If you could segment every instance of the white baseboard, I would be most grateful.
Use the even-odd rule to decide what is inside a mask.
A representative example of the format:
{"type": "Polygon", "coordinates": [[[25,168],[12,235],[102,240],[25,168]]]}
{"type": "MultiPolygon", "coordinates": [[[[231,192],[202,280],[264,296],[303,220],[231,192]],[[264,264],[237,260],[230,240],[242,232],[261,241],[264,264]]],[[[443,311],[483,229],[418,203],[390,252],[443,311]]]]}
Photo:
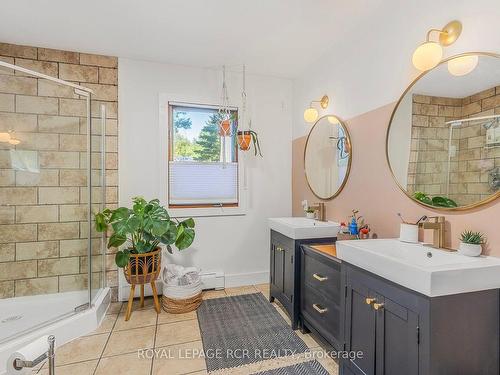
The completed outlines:
{"type": "Polygon", "coordinates": [[[267,271],[263,271],[259,272],[236,274],[225,274],[225,288],[231,287],[235,287],[251,285],[267,283],[269,282],[270,273],[267,271]]]}
{"type": "MultiPolygon", "coordinates": [[[[268,283],[270,275],[269,271],[260,271],[262,272],[257,272],[225,275],[225,288],[268,283]]],[[[118,301],[127,301],[129,296],[130,291],[130,287],[127,282],[122,279],[119,286],[118,301]]],[[[145,296],[152,296],[152,291],[150,285],[145,285],[145,296]]],[[[156,280],[156,286],[160,296],[162,292],[162,283],[160,280],[156,280]]],[[[135,297],[139,297],[140,293],[140,288],[136,288],[135,293],[135,297]]]]}

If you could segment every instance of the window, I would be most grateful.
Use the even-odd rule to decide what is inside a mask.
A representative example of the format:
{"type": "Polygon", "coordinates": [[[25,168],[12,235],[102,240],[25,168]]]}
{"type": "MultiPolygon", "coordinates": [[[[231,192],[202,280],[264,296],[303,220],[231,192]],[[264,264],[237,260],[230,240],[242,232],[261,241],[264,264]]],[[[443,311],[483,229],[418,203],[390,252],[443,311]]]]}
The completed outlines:
{"type": "MultiPolygon", "coordinates": [[[[238,207],[239,190],[238,183],[238,157],[236,140],[234,136],[219,136],[219,123],[221,116],[216,107],[212,106],[175,103],[169,103],[169,172],[168,176],[169,192],[168,201],[169,207],[176,208],[207,207],[238,207]]],[[[237,109],[231,109],[231,126],[236,127],[237,109]]]]}

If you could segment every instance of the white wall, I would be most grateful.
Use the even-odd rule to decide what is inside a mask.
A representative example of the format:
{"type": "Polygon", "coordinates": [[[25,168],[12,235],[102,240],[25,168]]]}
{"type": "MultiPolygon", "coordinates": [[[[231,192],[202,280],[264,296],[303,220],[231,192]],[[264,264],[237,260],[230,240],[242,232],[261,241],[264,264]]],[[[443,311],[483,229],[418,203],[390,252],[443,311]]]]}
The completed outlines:
{"type": "MultiPolygon", "coordinates": [[[[168,259],[179,264],[198,266],[207,271],[220,270],[226,273],[226,286],[242,285],[268,281],[269,269],[269,231],[267,225],[267,217],[291,216],[291,116],[292,84],[289,80],[270,77],[248,75],[247,80],[247,92],[252,120],[252,128],[258,132],[264,158],[257,158],[246,154],[249,189],[249,205],[246,216],[236,216],[196,218],[196,238],[192,247],[168,259]]],[[[160,154],[159,95],[164,93],[185,98],[191,96],[208,98],[211,104],[216,104],[220,101],[221,75],[217,70],[196,68],[125,59],[119,59],[119,205],[129,205],[132,197],[140,194],[148,199],[157,197],[165,203],[167,192],[161,188],[160,159],[168,156],[160,154]]],[[[241,73],[228,73],[229,96],[232,102],[239,103],[241,96],[241,73]]]]}
{"type": "Polygon", "coordinates": [[[309,102],[327,93],[330,97],[330,106],[319,114],[334,113],[346,120],[355,116],[396,101],[403,91],[417,74],[411,63],[411,57],[415,48],[425,40],[427,30],[431,28],[440,28],[453,19],[459,19],[463,24],[463,33],[455,44],[445,49],[445,57],[467,51],[483,51],[500,52],[500,33],[497,28],[500,18],[500,5],[498,0],[421,0],[415,1],[386,0],[380,1],[379,7],[373,11],[370,18],[358,23],[356,28],[350,31],[319,60],[304,71],[294,82],[294,124],[293,139],[306,135],[310,128],[304,121],[302,115],[309,102]]]}

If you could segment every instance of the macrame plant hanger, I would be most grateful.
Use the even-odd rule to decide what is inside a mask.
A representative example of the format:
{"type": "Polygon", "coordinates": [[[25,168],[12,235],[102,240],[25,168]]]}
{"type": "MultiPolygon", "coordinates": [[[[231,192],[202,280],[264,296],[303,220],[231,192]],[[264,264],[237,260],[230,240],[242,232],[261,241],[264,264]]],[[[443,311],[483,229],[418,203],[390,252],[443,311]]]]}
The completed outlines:
{"type": "Polygon", "coordinates": [[[254,152],[255,156],[262,156],[259,143],[258,136],[256,132],[252,130],[251,125],[251,118],[248,122],[248,128],[246,128],[246,115],[247,105],[246,82],[246,67],[247,66],[243,65],[242,100],[242,122],[244,129],[237,132],[237,138],[239,149],[242,151],[248,151],[253,143],[254,147],[254,152]]]}
{"type": "Polygon", "coordinates": [[[246,115],[247,105],[246,82],[246,67],[247,66],[243,65],[242,86],[242,94],[241,92],[242,100],[242,107],[241,124],[243,124],[243,130],[238,131],[237,137],[238,145],[241,151],[245,151],[249,150],[251,143],[251,121],[249,121],[249,127],[247,131],[246,126],[246,115]]]}
{"type": "Polygon", "coordinates": [[[226,162],[226,137],[232,136],[232,125],[231,112],[229,106],[229,100],[226,79],[226,68],[224,64],[222,70],[223,76],[223,80],[221,98],[221,104],[218,111],[219,117],[219,135],[222,139],[222,155],[223,165],[225,168],[226,162]]]}

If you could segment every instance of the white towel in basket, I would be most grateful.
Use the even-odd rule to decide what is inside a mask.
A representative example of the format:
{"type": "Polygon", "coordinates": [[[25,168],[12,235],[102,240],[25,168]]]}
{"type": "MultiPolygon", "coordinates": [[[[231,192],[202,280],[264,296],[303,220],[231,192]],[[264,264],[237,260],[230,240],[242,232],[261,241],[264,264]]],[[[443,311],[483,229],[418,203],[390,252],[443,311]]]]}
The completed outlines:
{"type": "Polygon", "coordinates": [[[163,267],[161,275],[163,283],[163,293],[166,297],[178,299],[190,298],[198,294],[202,291],[202,285],[200,275],[200,269],[196,267],[185,267],[173,264],[168,264],[163,267]]]}

